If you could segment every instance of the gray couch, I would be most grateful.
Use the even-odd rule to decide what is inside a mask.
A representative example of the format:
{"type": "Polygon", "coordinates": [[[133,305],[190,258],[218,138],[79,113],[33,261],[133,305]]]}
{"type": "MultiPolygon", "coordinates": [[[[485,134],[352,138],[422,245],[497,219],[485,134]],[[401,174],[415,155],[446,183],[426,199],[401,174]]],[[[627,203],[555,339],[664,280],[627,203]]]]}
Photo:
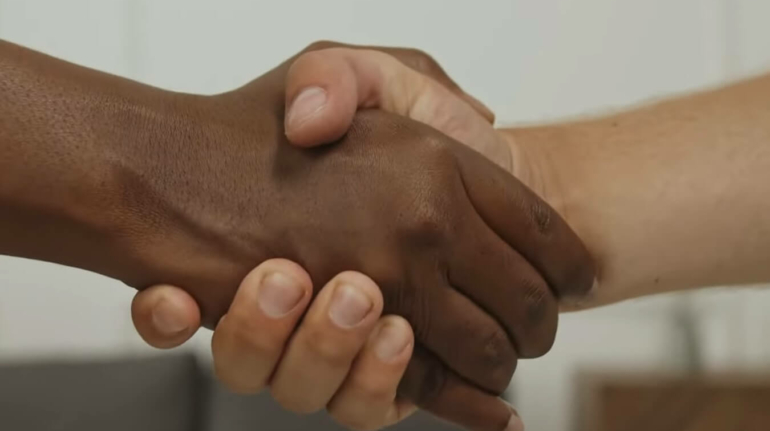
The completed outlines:
{"type": "MultiPolygon", "coordinates": [[[[297,430],[342,431],[324,412],[301,417],[284,411],[266,394],[251,396],[240,396],[229,393],[216,383],[207,367],[200,366],[193,356],[161,356],[152,358],[103,362],[34,363],[0,366],[0,428],[4,431],[246,431],[293,431],[297,430]]],[[[389,430],[396,431],[457,431],[457,428],[438,421],[423,413],[419,413],[389,430]]]]}

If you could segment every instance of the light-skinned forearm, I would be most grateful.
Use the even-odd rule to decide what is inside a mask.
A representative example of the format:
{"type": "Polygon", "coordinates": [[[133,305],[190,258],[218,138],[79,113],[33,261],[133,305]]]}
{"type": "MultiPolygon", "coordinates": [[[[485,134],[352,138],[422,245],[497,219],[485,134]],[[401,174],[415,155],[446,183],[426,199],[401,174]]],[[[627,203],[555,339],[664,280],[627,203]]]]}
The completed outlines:
{"type": "Polygon", "coordinates": [[[770,282],[770,74],[717,90],[680,98],[598,119],[559,125],[506,130],[532,165],[538,189],[557,207],[582,237],[598,262],[599,286],[595,297],[584,305],[592,306],[655,293],[691,288],[724,285],[741,285],[770,282]]]}

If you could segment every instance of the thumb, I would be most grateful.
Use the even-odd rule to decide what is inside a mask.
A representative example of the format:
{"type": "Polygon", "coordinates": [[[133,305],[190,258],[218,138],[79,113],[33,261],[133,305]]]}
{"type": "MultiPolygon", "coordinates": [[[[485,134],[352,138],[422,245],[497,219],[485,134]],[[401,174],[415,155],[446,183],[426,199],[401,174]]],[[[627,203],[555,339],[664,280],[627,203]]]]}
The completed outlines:
{"type": "Polygon", "coordinates": [[[190,295],[180,288],[168,285],[157,285],[138,292],[134,298],[131,308],[132,319],[135,327],[140,336],[151,346],[164,349],[176,347],[188,340],[197,330],[200,326],[200,311],[196,302],[190,295]]]}
{"type": "Polygon", "coordinates": [[[374,50],[343,48],[332,48],[304,53],[298,57],[288,70],[286,82],[286,101],[288,106],[285,123],[287,138],[296,145],[308,147],[335,141],[346,133],[358,109],[377,108],[424,123],[463,143],[468,145],[502,164],[507,164],[507,160],[497,160],[505,154],[504,146],[486,118],[464,100],[435,80],[405,65],[389,54],[374,50]]]}

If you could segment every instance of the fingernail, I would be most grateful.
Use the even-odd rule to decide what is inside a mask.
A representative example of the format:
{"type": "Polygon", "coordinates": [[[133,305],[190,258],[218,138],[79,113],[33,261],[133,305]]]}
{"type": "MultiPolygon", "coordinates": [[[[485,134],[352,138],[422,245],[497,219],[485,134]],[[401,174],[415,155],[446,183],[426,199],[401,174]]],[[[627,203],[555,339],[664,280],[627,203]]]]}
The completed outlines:
{"type": "Polygon", "coordinates": [[[284,316],[293,310],[301,300],[305,293],[304,289],[292,278],[281,273],[274,272],[267,275],[263,278],[259,287],[257,296],[260,308],[268,317],[277,318],[284,316]]]}
{"type": "Polygon", "coordinates": [[[288,111],[286,123],[287,129],[292,128],[296,128],[321,111],[326,105],[328,96],[326,91],[320,87],[314,86],[302,90],[294,99],[288,111]]]}
{"type": "Polygon", "coordinates": [[[337,325],[343,328],[353,327],[364,319],[371,309],[373,305],[369,297],[363,293],[353,285],[343,284],[338,286],[335,290],[330,307],[329,314],[332,321],[337,325]]]}
{"type": "Polygon", "coordinates": [[[169,336],[178,334],[187,329],[188,325],[179,316],[181,311],[169,301],[165,299],[161,299],[155,306],[152,311],[152,321],[157,331],[164,335],[169,336]]]}
{"type": "Polygon", "coordinates": [[[524,431],[524,425],[520,418],[517,414],[513,413],[505,430],[506,431],[524,431]]]}
{"type": "Polygon", "coordinates": [[[374,347],[376,356],[383,362],[387,362],[395,358],[407,348],[411,340],[409,334],[403,327],[403,325],[391,323],[386,323],[380,330],[377,336],[374,347]]]}

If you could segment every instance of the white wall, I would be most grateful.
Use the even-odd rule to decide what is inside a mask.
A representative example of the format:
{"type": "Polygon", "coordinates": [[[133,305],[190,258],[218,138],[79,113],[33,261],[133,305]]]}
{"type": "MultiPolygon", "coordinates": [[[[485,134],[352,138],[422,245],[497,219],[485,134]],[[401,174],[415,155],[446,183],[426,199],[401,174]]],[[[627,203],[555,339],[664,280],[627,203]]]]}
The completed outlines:
{"type": "MultiPolygon", "coordinates": [[[[770,68],[770,2],[763,0],[563,0],[520,1],[362,0],[226,1],[156,0],[0,0],[0,37],[76,62],[171,89],[208,93],[229,89],[257,76],[314,40],[328,39],[365,44],[416,46],[433,54],[462,86],[493,107],[501,124],[534,121],[609,109],[675,92],[686,91],[770,68]]],[[[683,368],[686,358],[675,312],[682,307],[694,308],[704,364],[709,369],[770,365],[770,348],[761,335],[770,325],[770,292],[703,293],[697,297],[658,298],[563,317],[559,337],[553,352],[543,359],[522,363],[514,380],[516,403],[531,429],[570,430],[574,374],[584,368],[683,368]]],[[[0,258],[0,358],[136,353],[149,352],[133,332],[128,311],[132,290],[102,277],[66,268],[9,258],[0,258]]],[[[207,349],[208,333],[196,340],[199,351],[207,349]]]]}

